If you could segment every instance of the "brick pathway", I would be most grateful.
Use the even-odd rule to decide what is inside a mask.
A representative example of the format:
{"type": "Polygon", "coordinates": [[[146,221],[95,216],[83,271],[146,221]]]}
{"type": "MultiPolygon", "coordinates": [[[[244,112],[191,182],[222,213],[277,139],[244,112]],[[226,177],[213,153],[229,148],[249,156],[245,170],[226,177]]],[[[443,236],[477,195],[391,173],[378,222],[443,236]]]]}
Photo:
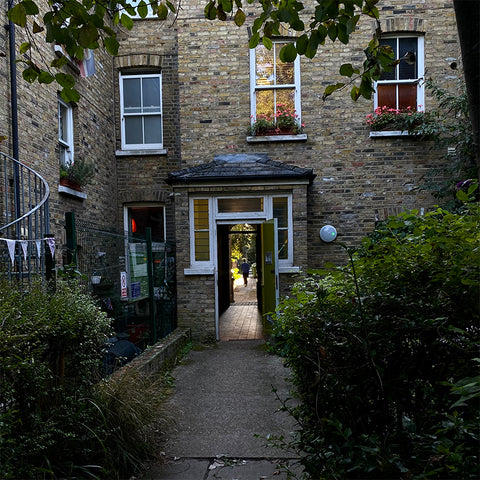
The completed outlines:
{"type": "Polygon", "coordinates": [[[227,310],[219,319],[220,341],[241,340],[260,340],[264,338],[263,333],[261,314],[257,308],[256,289],[256,279],[250,277],[246,288],[243,284],[243,278],[237,280],[234,285],[234,301],[227,310]]]}

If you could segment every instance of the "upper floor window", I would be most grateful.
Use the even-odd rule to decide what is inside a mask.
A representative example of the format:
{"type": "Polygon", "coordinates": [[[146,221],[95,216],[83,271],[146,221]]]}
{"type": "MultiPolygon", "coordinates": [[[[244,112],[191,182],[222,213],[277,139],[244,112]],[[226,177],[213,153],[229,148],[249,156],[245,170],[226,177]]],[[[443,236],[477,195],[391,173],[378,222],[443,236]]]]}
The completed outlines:
{"type": "Polygon", "coordinates": [[[71,106],[59,99],[58,102],[58,133],[59,143],[60,165],[65,166],[73,164],[74,145],[73,134],[73,110],[71,106]]]}
{"type": "Polygon", "coordinates": [[[122,149],[126,150],[143,149],[154,149],[163,148],[162,115],[162,89],[161,74],[149,74],[145,75],[120,75],[121,126],[121,133],[122,149]]]}
{"type": "Polygon", "coordinates": [[[285,40],[274,41],[270,51],[262,45],[250,50],[250,75],[251,97],[251,109],[252,123],[260,116],[265,116],[273,120],[279,104],[284,108],[295,112],[300,122],[301,113],[300,92],[300,61],[299,56],[292,62],[285,63],[281,62],[279,55],[281,48],[289,42],[285,40]]]}
{"type": "Polygon", "coordinates": [[[385,37],[380,40],[381,44],[388,45],[393,49],[396,59],[400,60],[398,64],[389,72],[384,73],[375,85],[375,108],[384,106],[398,110],[402,110],[408,107],[415,111],[424,111],[424,36],[401,35],[403,36],[385,37]]]}

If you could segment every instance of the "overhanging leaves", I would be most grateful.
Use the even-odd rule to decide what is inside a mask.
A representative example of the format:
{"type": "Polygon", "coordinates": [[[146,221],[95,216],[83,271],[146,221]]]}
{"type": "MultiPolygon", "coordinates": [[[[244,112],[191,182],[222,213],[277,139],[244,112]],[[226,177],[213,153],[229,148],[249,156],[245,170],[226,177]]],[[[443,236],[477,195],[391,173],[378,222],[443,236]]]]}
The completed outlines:
{"type": "Polygon", "coordinates": [[[324,100],[334,92],[339,89],[343,88],[346,85],[343,83],[335,83],[337,84],[327,86],[322,97],[323,101],[324,100]]]}

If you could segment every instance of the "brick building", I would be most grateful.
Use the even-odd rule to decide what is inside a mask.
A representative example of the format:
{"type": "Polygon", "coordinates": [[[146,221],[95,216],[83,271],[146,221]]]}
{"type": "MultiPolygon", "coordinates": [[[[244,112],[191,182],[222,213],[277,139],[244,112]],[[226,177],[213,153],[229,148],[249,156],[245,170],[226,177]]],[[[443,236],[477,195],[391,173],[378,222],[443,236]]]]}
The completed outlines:
{"type": "MultiPolygon", "coordinates": [[[[288,65],[277,63],[280,46],[295,39],[289,32],[275,40],[272,51],[248,49],[249,30],[254,18],[255,6],[247,6],[247,23],[239,29],[233,21],[211,22],[204,19],[204,1],[194,0],[183,6],[174,25],[151,18],[135,19],[133,30],[119,29],[120,52],[115,58],[95,51],[95,74],[82,79],[74,61],[66,68],[78,78],[77,86],[82,96],[77,105],[63,105],[54,85],[30,86],[18,77],[20,159],[40,173],[50,184],[52,229],[56,237],[62,235],[64,212],[71,211],[100,228],[132,229],[132,219],[153,227],[159,241],[170,241],[176,244],[177,305],[179,325],[191,327],[197,340],[217,338],[219,316],[228,305],[230,268],[229,241],[232,226],[245,224],[258,236],[255,260],[263,275],[275,269],[273,280],[283,295],[299,273],[322,266],[325,261],[345,262],[343,249],[320,242],[319,231],[324,224],[334,224],[342,241],[353,246],[373,228],[376,220],[405,209],[430,207],[435,201],[419,188],[426,173],[441,164],[444,152],[434,150],[432,143],[401,132],[372,132],[364,120],[377,106],[406,107],[428,111],[435,105],[421,81],[428,76],[446,88],[455,89],[460,70],[451,69],[452,62],[461,63],[453,6],[441,0],[431,0],[407,6],[401,0],[381,1],[379,7],[385,39],[403,59],[395,73],[379,82],[374,99],[352,102],[347,92],[339,92],[324,102],[321,98],[326,85],[339,81],[338,70],[341,63],[362,63],[364,49],[376,25],[363,18],[347,46],[337,42],[320,47],[315,59],[300,58],[288,65]],[[58,189],[59,138],[58,131],[60,105],[67,109],[71,125],[71,149],[74,159],[92,159],[95,164],[95,180],[85,188],[87,199],[65,194],[58,189]],[[274,111],[279,102],[294,109],[305,126],[301,134],[260,136],[248,132],[253,117],[274,111]],[[268,247],[268,228],[261,223],[277,217],[276,246],[268,247]],[[280,251],[277,263],[274,250],[280,251]]],[[[6,79],[0,88],[0,117],[3,128],[10,124],[7,37],[3,30],[0,37],[0,77],[6,79]]],[[[258,296],[267,311],[275,291],[258,296]]],[[[9,139],[0,147],[8,154],[9,139]]],[[[18,31],[17,45],[23,41],[18,31]]]]}

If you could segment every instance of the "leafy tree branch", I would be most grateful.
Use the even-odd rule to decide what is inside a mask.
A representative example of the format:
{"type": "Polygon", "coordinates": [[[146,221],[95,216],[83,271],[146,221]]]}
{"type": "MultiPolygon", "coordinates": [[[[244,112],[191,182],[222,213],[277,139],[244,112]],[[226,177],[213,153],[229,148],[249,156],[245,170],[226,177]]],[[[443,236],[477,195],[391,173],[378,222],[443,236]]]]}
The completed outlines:
{"type": "MultiPolygon", "coordinates": [[[[283,62],[292,62],[298,54],[313,59],[319,48],[329,41],[347,44],[361,17],[365,17],[376,20],[377,27],[373,37],[364,51],[365,59],[362,66],[357,67],[349,63],[341,65],[339,72],[347,80],[327,86],[323,96],[324,100],[337,90],[351,86],[350,95],[355,102],[359,97],[370,98],[373,91],[373,82],[379,78],[382,72],[387,71],[396,63],[392,49],[379,43],[381,32],[378,10],[376,6],[379,0],[317,0],[309,24],[304,21],[310,15],[302,2],[292,0],[210,0],[205,4],[204,13],[206,20],[232,21],[238,26],[243,26],[247,17],[243,9],[249,4],[259,4],[260,10],[253,23],[249,47],[254,48],[261,43],[268,49],[272,48],[274,37],[279,35],[283,26],[299,33],[295,43],[290,43],[282,48],[279,56],[283,62]]],[[[44,3],[32,0],[22,0],[9,8],[8,17],[13,23],[27,32],[27,41],[21,44],[19,53],[24,56],[31,50],[40,33],[48,44],[61,44],[69,58],[82,61],[85,49],[103,48],[112,55],[117,55],[119,46],[115,27],[121,26],[129,30],[133,28],[133,16],[146,17],[150,11],[161,20],[165,20],[172,13],[176,19],[181,8],[180,0],[174,3],[167,0],[141,0],[137,3],[130,0],[101,1],[89,0],[61,0],[49,2],[46,10],[44,3]]],[[[51,83],[55,80],[62,88],[62,97],[67,101],[78,101],[79,95],[75,88],[75,82],[72,76],[60,71],[69,60],[65,58],[55,58],[49,62],[42,58],[45,67],[41,67],[30,58],[26,57],[21,60],[24,65],[23,77],[30,83],[51,83]]]]}

